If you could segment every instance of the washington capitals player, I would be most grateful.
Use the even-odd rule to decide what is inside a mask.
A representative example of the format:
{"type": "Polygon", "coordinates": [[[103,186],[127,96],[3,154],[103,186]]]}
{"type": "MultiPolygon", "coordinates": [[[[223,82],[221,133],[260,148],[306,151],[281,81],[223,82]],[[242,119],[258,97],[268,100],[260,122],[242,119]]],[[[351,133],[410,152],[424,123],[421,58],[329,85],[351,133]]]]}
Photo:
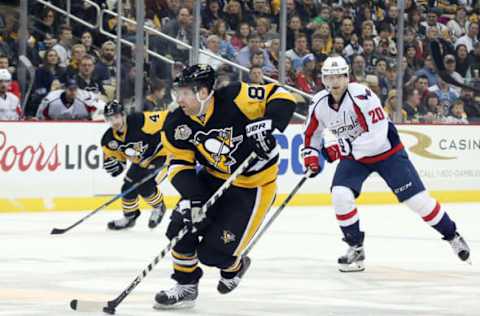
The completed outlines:
{"type": "Polygon", "coordinates": [[[311,170],[314,176],[322,170],[319,162],[320,152],[330,162],[340,159],[336,170],[331,188],[333,204],[337,219],[344,236],[344,240],[349,246],[347,253],[338,259],[341,272],[364,271],[363,263],[365,256],[363,247],[364,235],[359,226],[359,216],[354,202],[361,192],[362,184],[371,173],[376,172],[382,177],[399,200],[421,216],[423,220],[442,235],[444,240],[448,241],[459,258],[464,261],[469,260],[470,251],[467,244],[457,231],[454,223],[436,200],[429,195],[404,149],[395,126],[388,120],[378,97],[366,86],[356,83],[349,83],[349,67],[343,57],[337,56],[327,58],[322,68],[322,78],[326,89],[316,94],[312,100],[306,125],[304,149],[302,151],[305,167],[311,170]],[[324,143],[323,133],[326,128],[337,138],[337,143],[330,146],[324,143]]]}

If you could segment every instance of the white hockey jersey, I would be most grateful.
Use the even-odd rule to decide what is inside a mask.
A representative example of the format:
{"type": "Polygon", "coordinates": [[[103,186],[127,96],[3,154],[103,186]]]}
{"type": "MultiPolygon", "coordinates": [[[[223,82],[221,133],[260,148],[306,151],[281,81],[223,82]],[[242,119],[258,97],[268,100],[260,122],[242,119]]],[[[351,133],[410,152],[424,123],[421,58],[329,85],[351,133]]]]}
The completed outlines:
{"type": "Polygon", "coordinates": [[[380,99],[368,87],[357,83],[349,83],[346,91],[338,105],[328,90],[323,90],[315,95],[310,106],[305,131],[305,147],[312,147],[320,151],[324,144],[324,132],[326,128],[337,138],[347,139],[352,145],[351,158],[366,163],[372,163],[384,159],[403,148],[394,125],[388,120],[388,116],[384,111],[380,99]]]}
{"type": "Polygon", "coordinates": [[[19,100],[17,96],[10,92],[6,92],[5,96],[0,96],[0,120],[19,120],[22,116],[22,109],[19,100]]]}
{"type": "Polygon", "coordinates": [[[49,93],[42,101],[37,111],[36,117],[43,120],[87,120],[91,119],[92,115],[97,109],[96,105],[97,99],[93,93],[79,89],[77,89],[77,94],[73,104],[67,104],[64,95],[64,90],[56,90],[49,93]]]}

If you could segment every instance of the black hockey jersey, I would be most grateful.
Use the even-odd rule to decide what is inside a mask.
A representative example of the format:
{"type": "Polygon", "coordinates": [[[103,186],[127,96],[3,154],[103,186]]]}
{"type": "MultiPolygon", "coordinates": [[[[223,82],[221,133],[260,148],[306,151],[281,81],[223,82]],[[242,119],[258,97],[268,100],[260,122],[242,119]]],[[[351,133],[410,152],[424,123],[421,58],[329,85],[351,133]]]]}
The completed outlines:
{"type": "Polygon", "coordinates": [[[124,132],[120,134],[110,128],[104,133],[101,142],[102,148],[104,155],[104,159],[110,158],[114,158],[121,161],[129,160],[145,168],[155,158],[161,156],[166,156],[166,151],[162,145],[160,133],[168,113],[167,111],[160,111],[154,112],[134,113],[127,116],[126,121],[126,126],[124,132]]]}
{"type": "MultiPolygon", "coordinates": [[[[218,178],[227,179],[249,155],[252,149],[246,143],[245,126],[252,121],[265,117],[271,119],[274,127],[282,132],[290,120],[296,105],[294,98],[287,90],[276,84],[258,85],[251,85],[244,83],[235,83],[215,91],[203,119],[196,116],[187,116],[179,107],[167,117],[162,134],[162,143],[172,156],[169,171],[169,177],[172,183],[184,198],[191,198],[199,188],[195,186],[195,163],[203,165],[210,174],[218,178]]],[[[275,180],[278,172],[278,148],[270,155],[270,160],[258,160],[242,175],[233,183],[237,186],[247,188],[253,188],[275,180]]]]}

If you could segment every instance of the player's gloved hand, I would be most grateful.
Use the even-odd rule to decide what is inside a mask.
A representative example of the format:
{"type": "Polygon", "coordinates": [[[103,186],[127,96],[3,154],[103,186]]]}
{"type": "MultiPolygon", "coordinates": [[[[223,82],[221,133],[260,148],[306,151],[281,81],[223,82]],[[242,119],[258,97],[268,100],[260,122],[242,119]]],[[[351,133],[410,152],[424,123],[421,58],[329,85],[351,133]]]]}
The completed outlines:
{"type": "Polygon", "coordinates": [[[325,158],[328,162],[332,162],[336,160],[341,159],[350,155],[352,150],[352,145],[350,141],[346,138],[338,138],[338,143],[328,146],[324,146],[322,149],[322,153],[325,158]]]}
{"type": "Polygon", "coordinates": [[[203,203],[197,200],[185,200],[180,201],[172,213],[169,225],[166,234],[169,239],[171,239],[178,235],[179,232],[186,226],[194,233],[203,231],[209,223],[209,219],[207,218],[206,214],[201,212],[203,203]]]}
{"type": "Polygon", "coordinates": [[[104,162],[104,168],[108,173],[114,177],[118,176],[119,175],[123,172],[124,169],[126,164],[125,163],[113,158],[107,158],[104,162]]]}
{"type": "Polygon", "coordinates": [[[310,147],[304,147],[301,151],[301,155],[304,161],[304,164],[306,171],[310,171],[310,178],[314,177],[321,172],[322,168],[321,168],[319,156],[320,154],[318,150],[314,148],[310,147]]]}
{"type": "Polygon", "coordinates": [[[272,126],[272,119],[260,119],[246,125],[246,134],[249,143],[252,148],[260,159],[266,160],[269,158],[269,154],[273,151],[276,146],[276,142],[275,138],[272,134],[273,131],[272,126]]]}

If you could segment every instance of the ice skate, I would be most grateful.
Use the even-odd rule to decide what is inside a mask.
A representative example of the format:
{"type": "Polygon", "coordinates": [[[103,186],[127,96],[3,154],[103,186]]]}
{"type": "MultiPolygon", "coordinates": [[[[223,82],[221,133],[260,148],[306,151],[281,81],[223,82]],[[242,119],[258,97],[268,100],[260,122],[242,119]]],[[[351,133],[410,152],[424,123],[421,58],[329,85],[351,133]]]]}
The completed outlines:
{"type": "MultiPolygon", "coordinates": [[[[462,236],[458,233],[456,233],[454,238],[450,240],[447,240],[450,244],[454,252],[460,259],[461,260],[471,264],[470,255],[470,249],[469,247],[462,236]]],[[[446,240],[445,237],[444,240],[446,240]]]]}
{"type": "Polygon", "coordinates": [[[180,309],[193,308],[195,304],[195,301],[198,296],[198,283],[193,284],[177,284],[172,288],[168,290],[160,292],[156,294],[155,299],[154,309],[180,309]]]}
{"type": "Polygon", "coordinates": [[[243,276],[248,269],[250,265],[251,261],[249,257],[246,256],[241,259],[242,261],[242,267],[240,271],[233,278],[229,279],[222,277],[219,281],[217,287],[218,292],[222,294],[227,294],[234,290],[239,284],[243,276]]]}
{"type": "Polygon", "coordinates": [[[363,261],[365,260],[365,253],[362,245],[355,246],[350,246],[345,255],[340,257],[338,260],[339,267],[339,271],[344,272],[360,272],[365,270],[363,261]]]}
{"type": "Polygon", "coordinates": [[[154,228],[158,226],[162,220],[164,215],[165,215],[166,209],[164,202],[161,203],[161,204],[154,208],[151,212],[148,224],[149,228],[153,229],[154,228]]]}
{"type": "Polygon", "coordinates": [[[133,227],[135,224],[137,219],[140,215],[140,211],[135,211],[130,214],[126,215],[122,218],[120,219],[114,220],[108,223],[108,229],[113,230],[121,230],[133,227]]]}

